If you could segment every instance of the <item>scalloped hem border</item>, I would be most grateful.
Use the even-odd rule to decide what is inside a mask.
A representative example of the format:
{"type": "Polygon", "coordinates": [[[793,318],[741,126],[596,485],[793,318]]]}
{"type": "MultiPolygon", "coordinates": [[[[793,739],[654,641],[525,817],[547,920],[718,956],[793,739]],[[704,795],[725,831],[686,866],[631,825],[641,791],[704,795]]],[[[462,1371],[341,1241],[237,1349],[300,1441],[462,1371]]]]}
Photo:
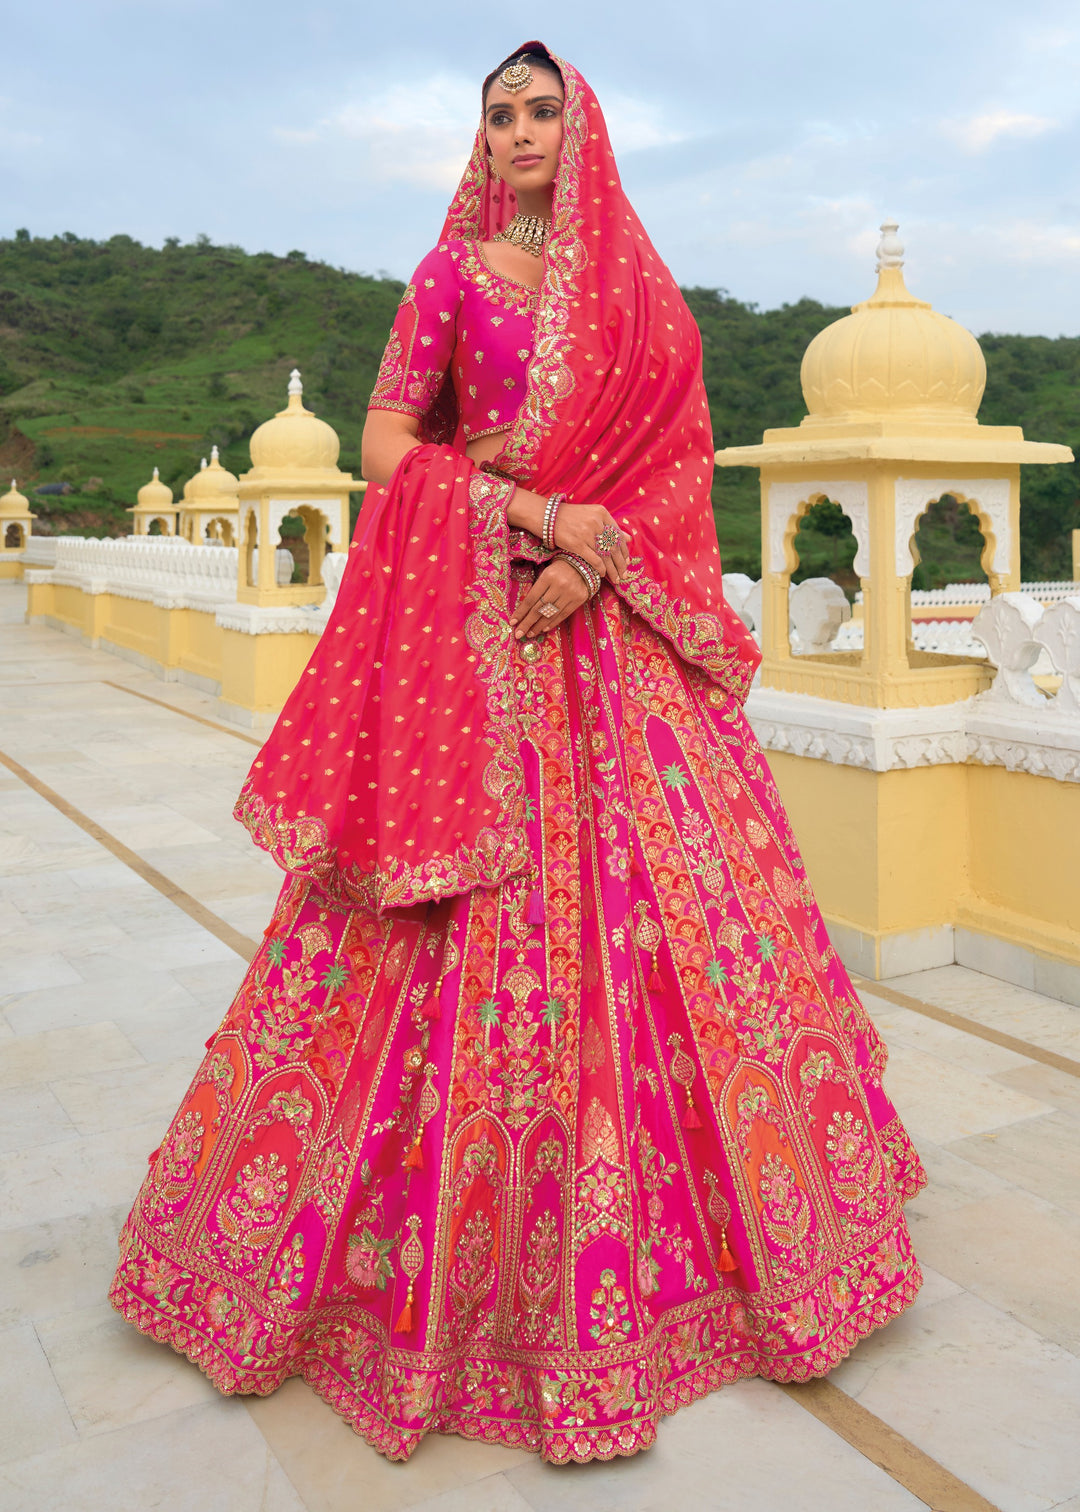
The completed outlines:
{"type": "Polygon", "coordinates": [[[169,1346],[196,1366],[223,1395],[270,1395],[290,1378],[299,1377],[368,1444],[390,1461],[407,1462],[422,1440],[432,1432],[537,1453],[545,1462],[557,1465],[632,1456],[654,1445],[660,1420],[727,1385],[754,1376],[786,1385],[823,1377],[844,1360],[858,1343],[899,1316],[914,1300],[923,1282],[920,1268],[912,1256],[912,1268],[897,1289],[852,1315],[828,1343],[791,1358],[763,1358],[750,1355],[722,1356],[660,1388],[655,1408],[639,1420],[610,1427],[582,1427],[572,1437],[561,1429],[547,1432],[535,1424],[512,1420],[486,1420],[481,1427],[475,1418],[451,1413],[412,1432],[395,1427],[363,1401],[324,1358],[307,1356],[271,1380],[240,1374],[211,1342],[187,1324],[163,1317],[115,1278],[108,1297],[114,1309],[142,1334],[169,1346]]]}

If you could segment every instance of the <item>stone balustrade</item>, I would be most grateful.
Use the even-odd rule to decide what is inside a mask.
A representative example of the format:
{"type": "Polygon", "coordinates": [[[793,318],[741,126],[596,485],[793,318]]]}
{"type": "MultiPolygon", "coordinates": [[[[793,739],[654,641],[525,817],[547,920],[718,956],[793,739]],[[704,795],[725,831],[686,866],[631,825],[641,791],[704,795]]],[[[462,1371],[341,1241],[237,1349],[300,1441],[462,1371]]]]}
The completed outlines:
{"type": "MultiPolygon", "coordinates": [[[[1080,781],[1080,586],[1070,583],[1032,583],[1034,591],[988,596],[974,620],[924,620],[911,623],[916,649],[955,656],[986,658],[997,671],[989,691],[957,703],[913,709],[861,709],[801,694],[754,687],[746,708],[764,748],[877,771],[967,761],[995,765],[1067,781],[1080,781]]],[[[800,654],[859,650],[863,645],[864,621],[844,618],[835,583],[810,578],[791,590],[792,651],[800,654]]],[[[740,573],[723,578],[727,600],[756,634],[760,609],[760,585],[740,573]]],[[[953,585],[935,601],[944,607],[983,585],[953,585]]]]}
{"type": "MultiPolygon", "coordinates": [[[[138,536],[100,539],[70,536],[52,537],[53,565],[45,571],[31,569],[29,580],[78,587],[89,593],[105,593],[152,602],[164,608],[195,608],[209,610],[235,602],[238,565],[238,549],[221,546],[194,546],[176,537],[138,536]]],[[[289,583],[294,566],[291,553],[280,547],[275,554],[278,583],[289,583]]]]}

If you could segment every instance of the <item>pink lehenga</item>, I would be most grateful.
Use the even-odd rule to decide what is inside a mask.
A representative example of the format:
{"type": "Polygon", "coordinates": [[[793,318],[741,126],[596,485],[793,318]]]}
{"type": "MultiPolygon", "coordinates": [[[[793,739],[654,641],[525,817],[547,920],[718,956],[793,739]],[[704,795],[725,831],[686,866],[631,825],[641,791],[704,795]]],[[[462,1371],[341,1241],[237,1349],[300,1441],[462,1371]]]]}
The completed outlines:
{"type": "MultiPolygon", "coordinates": [[[[533,1448],[554,1462],[631,1453],[653,1442],[659,1416],[746,1374],[792,1381],[823,1373],[910,1302],[921,1283],[901,1209],[926,1178],[882,1085],[886,1054],[828,940],[775,786],[741,708],[755,660],[752,643],[720,601],[715,539],[709,539],[699,353],[675,286],[628,215],[590,263],[589,225],[621,196],[597,104],[578,74],[563,63],[567,125],[544,288],[535,306],[525,394],[494,477],[463,458],[463,426],[483,420],[451,369],[477,339],[473,291],[461,283],[456,312],[437,276],[409,285],[374,400],[423,415],[423,440],[385,490],[370,490],[330,625],[242,792],[237,812],[288,873],[265,939],[158,1152],[123,1233],[112,1302],[137,1327],[190,1356],[224,1392],[268,1392],[298,1373],[383,1454],[404,1459],[431,1430],[533,1448]],[[512,476],[550,489],[576,469],[578,497],[597,476],[611,510],[636,529],[629,583],[602,592],[526,657],[507,622],[544,552],[504,523],[512,476]],[[635,300],[655,341],[637,398],[621,383],[619,334],[587,351],[589,329],[635,300]],[[458,329],[439,357],[442,304],[458,329]],[[582,191],[601,164],[604,193],[582,191]]],[[[480,138],[446,232],[479,241],[509,208],[495,202],[480,138]]],[[[490,303],[489,353],[523,304],[466,245],[452,267],[490,303]]]]}

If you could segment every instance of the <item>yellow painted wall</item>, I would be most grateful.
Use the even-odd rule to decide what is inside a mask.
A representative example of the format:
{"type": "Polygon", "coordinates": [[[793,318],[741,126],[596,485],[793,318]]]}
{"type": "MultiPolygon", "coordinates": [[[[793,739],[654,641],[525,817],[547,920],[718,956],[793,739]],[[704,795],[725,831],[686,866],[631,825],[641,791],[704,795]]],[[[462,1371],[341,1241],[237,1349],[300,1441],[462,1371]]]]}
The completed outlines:
{"type": "Polygon", "coordinates": [[[979,765],[956,764],[877,773],[782,753],[768,755],[823,915],[875,939],[952,924],[992,935],[1028,949],[1080,964],[1080,865],[1076,860],[1076,840],[1080,835],[1080,784],[979,765]]]}
{"type": "Polygon", "coordinates": [[[254,636],[221,629],[212,613],[191,609],[166,609],[148,602],[110,594],[91,595],[74,586],[32,583],[28,591],[28,614],[30,618],[46,616],[73,627],[90,642],[102,641],[139,654],[167,671],[180,668],[219,685],[222,702],[246,712],[270,717],[281,708],[319,640],[315,634],[270,634],[254,636]]]}
{"type": "Polygon", "coordinates": [[[908,931],[951,922],[957,899],[967,890],[967,795],[964,766],[938,766],[879,773],[781,753],[767,753],[822,911],[870,934],[908,931]]]}

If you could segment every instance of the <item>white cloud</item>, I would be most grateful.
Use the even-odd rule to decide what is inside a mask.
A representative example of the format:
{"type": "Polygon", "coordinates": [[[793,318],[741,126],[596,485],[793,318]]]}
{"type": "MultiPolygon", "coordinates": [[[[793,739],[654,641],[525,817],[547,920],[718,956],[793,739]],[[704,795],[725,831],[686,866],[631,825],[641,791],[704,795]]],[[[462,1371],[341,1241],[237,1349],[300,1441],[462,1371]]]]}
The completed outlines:
{"type": "Polygon", "coordinates": [[[348,101],[310,127],[275,128],[277,139],[295,145],[355,143],[372,178],[383,183],[402,182],[426,189],[455,190],[468,158],[479,117],[479,99],[476,84],[459,76],[439,73],[424,80],[372,90],[357,89],[348,101]]]}
{"type": "Polygon", "coordinates": [[[981,153],[1003,138],[1033,139],[1056,127],[1057,122],[1047,117],[1003,109],[999,109],[971,116],[966,119],[953,119],[942,123],[943,132],[969,153],[981,153]]]}
{"type": "Polygon", "coordinates": [[[602,93],[602,108],[616,158],[623,154],[645,149],[676,144],[687,139],[687,134],[675,130],[664,124],[662,112],[656,105],[644,100],[605,89],[602,93]]]}

